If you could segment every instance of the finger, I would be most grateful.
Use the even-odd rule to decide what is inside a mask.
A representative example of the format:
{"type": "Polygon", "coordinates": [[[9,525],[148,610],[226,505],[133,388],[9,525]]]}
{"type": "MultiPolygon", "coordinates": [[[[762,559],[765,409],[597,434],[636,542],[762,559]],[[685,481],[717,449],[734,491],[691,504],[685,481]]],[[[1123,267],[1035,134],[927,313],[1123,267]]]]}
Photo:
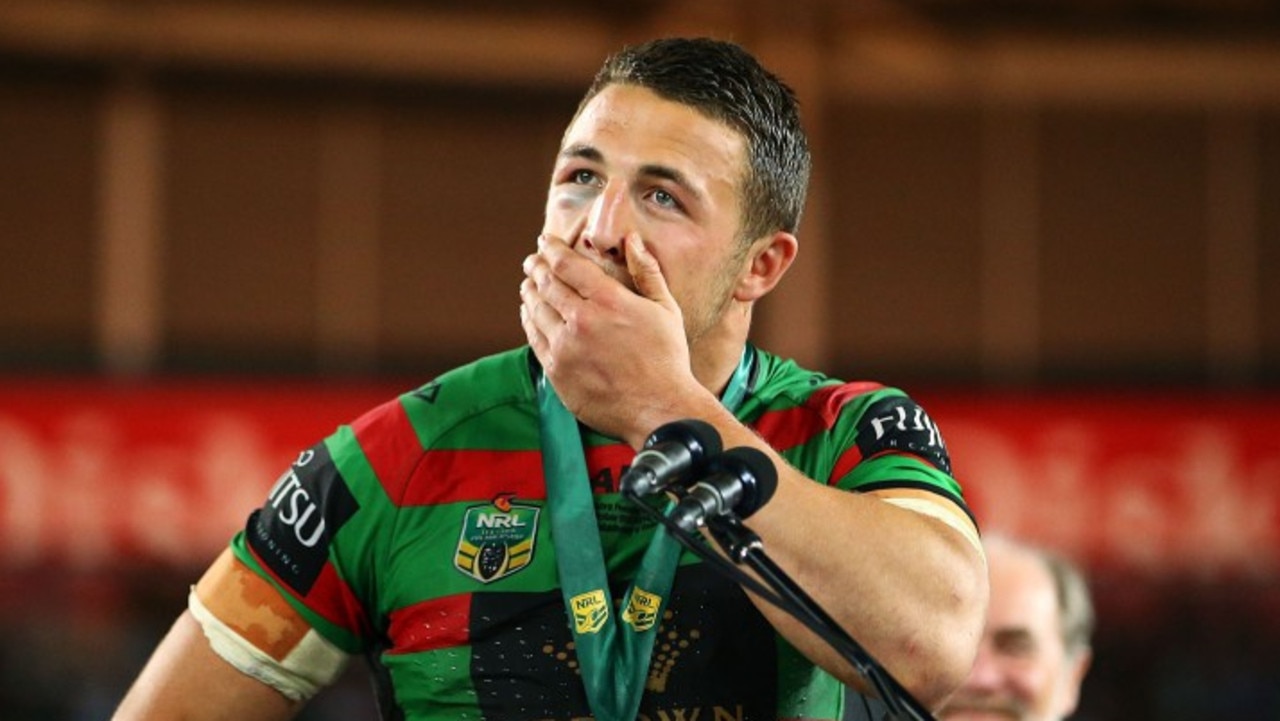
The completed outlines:
{"type": "Polygon", "coordinates": [[[637,290],[640,294],[665,306],[671,307],[676,305],[674,298],[671,294],[659,264],[642,240],[637,236],[628,241],[626,248],[626,258],[628,271],[631,275],[637,290]]]}
{"type": "Polygon", "coordinates": [[[530,280],[525,279],[521,285],[520,321],[528,342],[539,359],[545,365],[549,352],[551,342],[547,331],[553,327],[549,324],[540,324],[537,318],[539,314],[538,309],[544,305],[539,298],[530,280]]]}
{"type": "Polygon", "coordinates": [[[580,298],[590,298],[602,291],[615,287],[618,283],[607,272],[589,259],[574,250],[562,240],[553,236],[545,235],[539,237],[539,249],[537,255],[541,258],[549,274],[580,298]]]}
{"type": "MultiPolygon", "coordinates": [[[[575,314],[584,299],[578,292],[559,278],[552,270],[546,259],[537,254],[527,257],[524,266],[528,291],[522,290],[522,295],[527,294],[536,299],[536,303],[529,303],[532,310],[540,303],[555,311],[556,315],[551,321],[562,320],[575,314]]],[[[536,312],[533,317],[538,320],[536,312]]]]}
{"type": "Polygon", "coordinates": [[[519,313],[521,326],[525,333],[527,342],[541,361],[546,350],[549,346],[546,337],[537,327],[532,319],[532,315],[528,306],[522,304],[519,309],[519,313]]]}
{"type": "Polygon", "coordinates": [[[545,335],[550,328],[564,323],[565,317],[543,291],[539,288],[534,280],[527,278],[521,282],[521,293],[522,305],[527,309],[530,319],[545,335]]]}

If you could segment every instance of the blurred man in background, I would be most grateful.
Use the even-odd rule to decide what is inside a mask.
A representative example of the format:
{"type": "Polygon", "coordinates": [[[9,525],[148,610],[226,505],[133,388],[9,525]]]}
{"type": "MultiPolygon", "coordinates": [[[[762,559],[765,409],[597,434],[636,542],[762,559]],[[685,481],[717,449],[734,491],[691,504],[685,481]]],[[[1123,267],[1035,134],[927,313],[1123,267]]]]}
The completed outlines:
{"type": "Polygon", "coordinates": [[[975,663],[966,681],[937,715],[944,721],[977,721],[991,719],[1017,719],[1023,721],[1057,721],[1071,715],[1077,707],[1081,685],[1092,659],[1091,640],[1095,619],[1088,587],[1080,570],[1056,553],[998,536],[984,538],[990,581],[990,599],[984,632],[975,663]]]}

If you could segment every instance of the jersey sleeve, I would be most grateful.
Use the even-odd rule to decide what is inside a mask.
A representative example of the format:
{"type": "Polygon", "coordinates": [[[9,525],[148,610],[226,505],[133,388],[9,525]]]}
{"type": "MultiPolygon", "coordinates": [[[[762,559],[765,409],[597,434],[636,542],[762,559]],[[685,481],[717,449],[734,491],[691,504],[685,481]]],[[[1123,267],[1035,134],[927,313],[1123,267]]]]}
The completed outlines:
{"type": "Polygon", "coordinates": [[[960,483],[953,477],[949,451],[939,428],[923,407],[899,389],[868,383],[850,383],[824,389],[818,395],[825,414],[832,419],[829,441],[834,449],[835,457],[827,482],[842,489],[864,492],[897,489],[911,489],[929,492],[946,498],[968,513],[960,483]]]}
{"type": "MultiPolygon", "coordinates": [[[[234,537],[230,547],[237,559],[262,578],[266,579],[323,638],[349,654],[367,651],[373,641],[377,623],[370,599],[376,597],[373,581],[395,528],[396,507],[386,493],[386,481],[375,472],[360,441],[367,430],[399,426],[403,410],[398,400],[383,405],[301,453],[270,489],[263,505],[251,513],[244,529],[234,537]]],[[[406,438],[405,445],[417,445],[413,438],[406,438]]]]}

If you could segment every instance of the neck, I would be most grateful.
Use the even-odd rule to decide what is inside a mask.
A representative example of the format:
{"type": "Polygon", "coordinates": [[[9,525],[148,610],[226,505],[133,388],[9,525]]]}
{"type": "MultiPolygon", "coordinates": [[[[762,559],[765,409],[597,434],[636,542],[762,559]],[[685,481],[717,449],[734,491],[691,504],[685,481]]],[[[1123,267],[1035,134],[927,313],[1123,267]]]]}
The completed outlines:
{"type": "Polygon", "coordinates": [[[747,339],[751,316],[751,306],[743,303],[741,308],[732,308],[726,313],[727,317],[714,328],[692,343],[690,350],[692,370],[696,379],[716,397],[720,397],[726,388],[740,360],[747,339]]]}

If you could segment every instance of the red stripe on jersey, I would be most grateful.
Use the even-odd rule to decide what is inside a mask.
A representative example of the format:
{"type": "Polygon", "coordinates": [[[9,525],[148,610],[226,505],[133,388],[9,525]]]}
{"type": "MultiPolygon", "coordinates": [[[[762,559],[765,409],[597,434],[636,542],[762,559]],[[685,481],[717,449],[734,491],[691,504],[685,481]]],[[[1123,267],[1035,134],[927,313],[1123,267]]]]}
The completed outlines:
{"type": "Polygon", "coordinates": [[[802,444],[819,432],[826,429],[812,410],[804,405],[786,410],[765,412],[752,424],[758,433],[777,451],[784,451],[802,444]]]}
{"type": "Polygon", "coordinates": [[[369,627],[365,610],[349,586],[338,574],[331,562],[326,562],[310,592],[305,599],[307,605],[324,618],[361,637],[369,637],[369,627]]]}
{"type": "Polygon", "coordinates": [[[784,410],[766,412],[753,424],[757,430],[777,450],[782,451],[804,443],[815,435],[832,427],[844,406],[849,400],[884,387],[878,383],[861,382],[825,387],[817,390],[800,406],[784,410]]]}
{"type": "MultiPolygon", "coordinates": [[[[516,497],[528,500],[546,500],[546,491],[540,450],[508,451],[455,449],[429,451],[421,455],[421,461],[412,473],[399,505],[414,506],[452,503],[494,498],[503,493],[514,493],[516,497]]],[[[586,449],[586,459],[594,493],[616,492],[621,469],[632,461],[636,453],[624,443],[586,449]]]]}
{"type": "MultiPolygon", "coordinates": [[[[754,424],[757,431],[778,451],[783,451],[805,443],[816,435],[831,428],[835,423],[841,410],[849,401],[862,395],[882,389],[882,384],[871,382],[856,382],[822,388],[814,392],[803,405],[790,409],[765,413],[754,424]]],[[[862,460],[861,452],[855,444],[844,451],[835,464],[832,476],[825,481],[830,484],[848,472],[862,460]]]]}
{"type": "Polygon", "coordinates": [[[422,448],[406,411],[398,399],[393,399],[366,413],[351,424],[351,428],[372,469],[389,497],[394,501],[400,498],[414,466],[422,456],[422,448]]]}
{"type": "Polygon", "coordinates": [[[833,468],[831,477],[826,481],[828,485],[833,485],[841,478],[859,464],[863,459],[861,451],[857,445],[855,444],[844,451],[837,460],[833,468]]]}
{"type": "Polygon", "coordinates": [[[363,607],[349,586],[338,574],[330,561],[326,561],[309,593],[304,596],[297,594],[287,582],[280,578],[262,558],[251,545],[246,543],[245,546],[254,557],[259,567],[269,575],[278,585],[291,591],[306,607],[326,620],[358,637],[368,637],[370,628],[363,607]]]}
{"type": "Polygon", "coordinates": [[[628,445],[623,443],[587,448],[585,454],[594,493],[618,492],[621,475],[625,467],[629,467],[635,458],[636,452],[628,445]]]}
{"type": "Polygon", "coordinates": [[[395,654],[421,652],[464,645],[469,642],[471,594],[456,594],[403,607],[391,613],[388,634],[393,645],[389,652],[395,654]]]}
{"type": "Polygon", "coordinates": [[[852,382],[836,386],[831,386],[818,390],[807,400],[806,405],[814,409],[822,416],[827,427],[834,425],[835,421],[844,405],[856,397],[883,389],[884,385],[873,382],[852,382]]]}
{"type": "Polygon", "coordinates": [[[540,500],[547,498],[540,453],[535,450],[516,451],[460,450],[434,450],[419,455],[419,463],[409,476],[399,506],[433,505],[493,498],[503,493],[514,493],[519,499],[540,500]]]}

